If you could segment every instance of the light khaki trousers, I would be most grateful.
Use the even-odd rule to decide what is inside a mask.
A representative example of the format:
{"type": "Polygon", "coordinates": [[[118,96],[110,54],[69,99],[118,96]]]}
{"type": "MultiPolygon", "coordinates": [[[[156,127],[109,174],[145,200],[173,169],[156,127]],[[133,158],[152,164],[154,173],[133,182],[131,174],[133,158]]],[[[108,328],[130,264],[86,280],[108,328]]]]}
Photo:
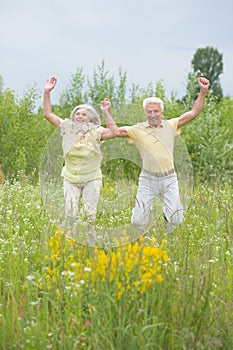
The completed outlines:
{"type": "Polygon", "coordinates": [[[131,222],[135,225],[143,227],[148,225],[151,217],[152,204],[155,198],[159,196],[161,197],[163,204],[163,214],[166,219],[167,223],[167,229],[170,230],[170,227],[174,227],[178,225],[182,222],[183,218],[184,211],[180,199],[177,176],[176,173],[162,177],[153,176],[146,173],[142,171],[139,178],[139,182],[137,194],[135,202],[135,207],[133,208],[131,222]]]}
{"type": "Polygon", "coordinates": [[[96,180],[90,181],[86,183],[78,184],[71,183],[66,179],[64,179],[64,189],[65,209],[66,217],[72,216],[77,218],[80,217],[80,214],[85,214],[88,219],[94,222],[96,216],[97,206],[99,198],[102,185],[102,180],[96,180]],[[81,213],[81,199],[83,204],[83,209],[81,213]]]}

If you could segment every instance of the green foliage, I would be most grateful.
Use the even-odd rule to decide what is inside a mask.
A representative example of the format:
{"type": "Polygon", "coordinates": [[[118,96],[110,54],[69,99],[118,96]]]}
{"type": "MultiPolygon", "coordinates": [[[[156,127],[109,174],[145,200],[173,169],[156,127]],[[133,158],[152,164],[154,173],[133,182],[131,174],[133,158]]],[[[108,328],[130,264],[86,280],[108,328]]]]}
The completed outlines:
{"type": "Polygon", "coordinates": [[[70,82],[71,86],[62,92],[61,96],[60,97],[59,102],[63,117],[69,118],[70,114],[74,107],[80,104],[84,103],[84,96],[83,91],[85,79],[82,68],[77,68],[75,74],[74,72],[71,76],[70,82]]]}
{"type": "Polygon", "coordinates": [[[199,71],[196,72],[194,71],[190,72],[189,72],[187,77],[186,94],[183,98],[182,100],[188,110],[192,108],[194,101],[197,97],[199,92],[199,89],[197,85],[197,81],[200,76],[201,76],[201,72],[199,71]]]}
{"type": "MultiPolygon", "coordinates": [[[[152,238],[156,237],[157,247],[166,239],[165,249],[169,259],[163,267],[163,279],[161,283],[152,283],[144,293],[136,293],[137,283],[133,290],[129,288],[138,280],[138,269],[124,275],[124,271],[130,271],[132,261],[137,243],[132,245],[120,275],[130,277],[130,285],[127,280],[119,279],[113,268],[121,262],[117,259],[110,261],[111,274],[103,274],[101,279],[94,281],[95,290],[89,287],[83,278],[78,284],[76,275],[91,273],[87,265],[83,264],[88,260],[93,261],[93,251],[78,245],[71,239],[59,238],[59,232],[50,223],[41,203],[39,186],[32,186],[25,180],[0,186],[0,252],[0,349],[75,349],[86,350],[107,349],[148,350],[171,349],[175,350],[186,349],[231,350],[233,346],[232,329],[233,318],[232,313],[233,278],[232,263],[232,227],[233,223],[232,202],[232,183],[222,181],[196,186],[192,199],[192,203],[186,215],[183,225],[177,228],[171,237],[165,235],[160,221],[146,234],[144,245],[145,254],[140,255],[139,267],[145,268],[146,249],[152,247],[152,238]],[[125,288],[121,299],[114,298],[120,288],[125,288]]],[[[101,259],[91,271],[93,277],[104,268],[106,259],[101,259]]],[[[105,253],[100,251],[101,257],[115,256],[109,251],[105,253]]],[[[130,219],[131,212],[127,211],[126,221],[130,219]]],[[[103,228],[111,223],[111,215],[103,228]]],[[[121,248],[112,250],[117,254],[121,248]]]]}
{"type": "MultiPolygon", "coordinates": [[[[164,222],[159,219],[146,235],[148,247],[154,234],[158,242],[167,239],[166,249],[169,257],[163,282],[159,285],[152,285],[145,293],[131,299],[131,292],[125,283],[126,297],[117,301],[113,299],[119,281],[113,282],[106,278],[101,283],[102,293],[97,296],[81,282],[75,285],[72,273],[80,270],[73,260],[78,251],[93,255],[83,247],[67,250],[69,240],[62,246],[55,247],[50,259],[57,259],[55,248],[61,250],[56,271],[48,262],[48,255],[51,250],[49,238],[55,231],[42,207],[39,185],[32,186],[25,175],[32,176],[38,170],[46,142],[54,129],[45,119],[41,109],[34,113],[37,91],[31,87],[20,100],[8,89],[0,92],[0,163],[7,178],[17,178],[11,186],[8,181],[0,187],[0,299],[0,343],[3,349],[43,349],[47,348],[92,350],[97,349],[188,349],[229,350],[233,348],[232,331],[232,224],[232,180],[233,100],[229,98],[216,99],[209,95],[202,113],[198,118],[183,128],[181,136],[188,147],[197,181],[202,180],[196,188],[182,226],[178,227],[172,236],[167,237],[164,233],[164,222]]],[[[119,125],[131,125],[144,118],[141,102],[144,97],[155,94],[165,99],[165,118],[177,117],[191,107],[194,102],[192,92],[197,83],[193,77],[185,103],[176,99],[174,95],[168,100],[161,82],[154,87],[150,83],[145,90],[133,85],[131,92],[131,103],[124,103],[126,87],[126,75],[120,71],[120,84],[116,86],[113,77],[109,78],[102,63],[94,73],[93,82],[90,80],[91,95],[83,91],[84,83],[82,70],[78,69],[74,75],[70,90],[64,91],[59,106],[53,106],[54,113],[63,115],[62,111],[70,111],[79,101],[99,104],[102,94],[108,92],[113,99],[113,115],[119,125]],[[101,87],[104,77],[107,81],[104,92],[101,87]]],[[[131,152],[126,158],[126,148],[132,147],[125,142],[119,150],[114,144],[105,142],[104,160],[111,151],[116,156],[116,164],[103,165],[105,188],[101,193],[114,201],[117,186],[114,180],[123,177],[128,180],[132,193],[138,178],[139,169],[135,153],[131,152]],[[123,155],[122,160],[117,158],[120,151],[123,155]],[[132,167],[129,159],[135,163],[132,167]]],[[[116,221],[113,215],[108,214],[105,222],[102,212],[97,212],[97,220],[103,230],[111,228],[116,221]]],[[[130,222],[132,201],[118,220],[130,222]]],[[[125,196],[130,192],[122,191],[125,196]]]]}
{"type": "Polygon", "coordinates": [[[98,69],[94,69],[93,76],[92,80],[88,78],[87,81],[89,91],[88,92],[88,99],[92,105],[99,105],[100,101],[104,99],[106,97],[110,98],[112,101],[114,98],[114,87],[115,89],[114,77],[112,76],[108,78],[108,71],[105,70],[105,65],[103,60],[100,66],[99,64],[97,68],[98,69]]]}
{"type": "Polygon", "coordinates": [[[119,69],[119,82],[118,86],[116,86],[115,90],[115,94],[114,99],[116,103],[125,103],[126,99],[126,93],[127,91],[126,86],[127,76],[126,72],[123,72],[121,66],[119,69]]]}
{"type": "Polygon", "coordinates": [[[2,165],[3,173],[9,178],[16,176],[20,172],[24,172],[31,175],[37,174],[42,152],[48,136],[50,127],[34,112],[35,106],[35,102],[38,96],[35,86],[27,90],[22,98],[18,100],[14,93],[9,90],[5,90],[0,96],[0,121],[1,125],[0,138],[0,164],[2,165]]]}
{"type": "Polygon", "coordinates": [[[206,47],[204,48],[199,48],[195,53],[191,63],[192,63],[195,72],[200,71],[203,76],[210,80],[210,91],[213,95],[219,97],[217,98],[222,98],[223,96],[222,88],[221,88],[219,76],[223,73],[223,55],[219,53],[217,49],[212,47],[206,47]]]}
{"type": "MultiPolygon", "coordinates": [[[[163,99],[165,103],[164,118],[168,119],[179,116],[186,111],[191,109],[196,97],[197,81],[200,72],[194,72],[189,73],[187,84],[187,92],[185,98],[179,102],[174,94],[168,99],[162,81],[151,83],[145,88],[141,88],[137,85],[133,84],[129,90],[129,98],[126,98],[126,73],[119,69],[119,75],[118,84],[105,68],[104,61],[94,70],[92,78],[86,77],[80,67],[71,76],[71,85],[61,94],[59,105],[53,105],[53,113],[68,118],[72,109],[78,104],[85,102],[92,104],[100,111],[99,104],[102,98],[107,97],[111,98],[113,106],[113,115],[116,122],[119,126],[134,124],[145,120],[142,104],[144,98],[150,96],[157,96],[163,99]]],[[[14,92],[7,89],[0,92],[0,121],[1,125],[0,136],[0,162],[4,174],[9,178],[16,176],[19,172],[31,175],[38,180],[38,171],[46,143],[54,128],[44,119],[42,107],[35,114],[35,104],[38,94],[35,87],[30,87],[25,93],[22,99],[18,99],[14,92]]],[[[230,97],[219,99],[210,95],[200,116],[182,129],[181,137],[185,142],[190,154],[194,170],[194,175],[204,180],[216,176],[232,176],[233,162],[232,158],[233,120],[233,101],[230,97]]],[[[138,173],[138,162],[130,161],[131,157],[119,159],[119,155],[131,154],[130,146],[127,142],[121,147],[120,139],[117,140],[118,147],[114,146],[108,141],[102,146],[104,154],[103,173],[108,175],[112,174],[113,179],[116,174],[121,177],[119,169],[123,172],[122,176],[131,177],[133,173],[138,173]],[[112,148],[117,152],[116,158],[106,162],[106,156],[112,148]]],[[[106,122],[102,116],[102,125],[106,122]]]]}
{"type": "Polygon", "coordinates": [[[200,116],[195,120],[182,128],[182,136],[188,148],[196,177],[204,179],[209,179],[214,177],[233,176],[233,156],[232,131],[233,117],[232,115],[233,101],[228,99],[223,99],[221,103],[218,103],[217,99],[210,97],[206,102],[204,109],[200,116]]]}
{"type": "Polygon", "coordinates": [[[114,79],[114,75],[109,77],[109,72],[106,70],[104,61],[102,61],[93,72],[92,78],[84,76],[82,68],[77,68],[76,72],[71,75],[70,83],[70,87],[63,91],[59,100],[60,107],[62,115],[68,118],[72,109],[76,106],[84,103],[88,103],[94,106],[99,106],[101,100],[102,100],[106,97],[110,98],[113,103],[124,103],[126,98],[126,73],[119,69],[119,84],[117,85],[114,79]]]}
{"type": "Polygon", "coordinates": [[[2,94],[3,87],[4,83],[3,85],[3,80],[1,76],[0,77],[0,94],[2,94]]]}
{"type": "Polygon", "coordinates": [[[154,96],[156,96],[160,98],[166,102],[167,100],[162,79],[154,84],[151,82],[148,84],[146,88],[140,88],[140,86],[136,84],[132,84],[132,85],[129,91],[130,91],[130,97],[129,99],[132,104],[142,106],[143,99],[147,97],[154,96]]]}
{"type": "Polygon", "coordinates": [[[87,77],[87,84],[88,90],[86,94],[89,103],[97,107],[100,103],[100,101],[107,97],[114,103],[124,103],[126,98],[126,81],[127,77],[125,72],[119,67],[118,86],[115,80],[113,75],[109,77],[109,72],[106,70],[104,60],[100,63],[102,64],[97,66],[97,69],[94,69],[93,75],[91,79],[87,77]]]}

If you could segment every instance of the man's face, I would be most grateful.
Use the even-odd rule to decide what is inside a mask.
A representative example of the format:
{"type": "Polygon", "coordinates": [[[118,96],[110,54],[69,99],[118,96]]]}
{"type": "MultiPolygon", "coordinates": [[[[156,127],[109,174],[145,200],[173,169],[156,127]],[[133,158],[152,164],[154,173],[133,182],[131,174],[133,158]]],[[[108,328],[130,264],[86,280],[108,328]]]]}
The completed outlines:
{"type": "Polygon", "coordinates": [[[160,125],[162,120],[163,112],[162,112],[159,104],[158,103],[155,103],[151,104],[147,104],[145,108],[145,114],[149,124],[156,127],[160,125]]]}

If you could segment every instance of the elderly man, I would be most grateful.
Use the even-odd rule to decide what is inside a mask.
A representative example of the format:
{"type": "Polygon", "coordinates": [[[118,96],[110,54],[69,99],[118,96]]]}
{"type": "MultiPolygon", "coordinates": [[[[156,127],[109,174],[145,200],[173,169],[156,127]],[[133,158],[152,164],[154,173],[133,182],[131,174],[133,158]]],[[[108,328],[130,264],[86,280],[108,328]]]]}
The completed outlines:
{"type": "MultiPolygon", "coordinates": [[[[127,137],[129,142],[133,143],[137,148],[142,159],[142,170],[139,179],[139,184],[131,220],[132,224],[139,226],[143,229],[149,225],[152,203],[157,196],[161,196],[164,205],[163,212],[164,217],[167,223],[168,233],[177,225],[181,223],[183,219],[183,208],[180,199],[177,176],[174,167],[174,163],[173,154],[175,137],[180,133],[180,128],[187,124],[198,116],[203,108],[206,95],[210,84],[207,79],[200,77],[198,81],[200,92],[191,110],[183,114],[179,117],[168,120],[163,120],[163,112],[164,106],[162,100],[156,97],[147,98],[143,101],[143,105],[146,121],[132,126],[126,126],[118,128],[114,121],[108,126],[111,130],[114,136],[121,137],[127,137]]],[[[107,98],[101,102],[101,109],[104,115],[110,120],[111,118],[111,103],[107,98]]]]}

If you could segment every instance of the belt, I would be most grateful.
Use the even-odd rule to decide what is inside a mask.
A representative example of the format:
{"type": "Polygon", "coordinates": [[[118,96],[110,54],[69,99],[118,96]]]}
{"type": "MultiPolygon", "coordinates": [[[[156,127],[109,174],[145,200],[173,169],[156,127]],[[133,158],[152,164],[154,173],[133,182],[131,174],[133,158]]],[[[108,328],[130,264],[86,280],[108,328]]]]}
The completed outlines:
{"type": "Polygon", "coordinates": [[[143,172],[149,175],[160,177],[164,177],[174,173],[175,171],[174,169],[168,170],[170,171],[162,172],[151,172],[144,169],[142,169],[143,172]]]}

